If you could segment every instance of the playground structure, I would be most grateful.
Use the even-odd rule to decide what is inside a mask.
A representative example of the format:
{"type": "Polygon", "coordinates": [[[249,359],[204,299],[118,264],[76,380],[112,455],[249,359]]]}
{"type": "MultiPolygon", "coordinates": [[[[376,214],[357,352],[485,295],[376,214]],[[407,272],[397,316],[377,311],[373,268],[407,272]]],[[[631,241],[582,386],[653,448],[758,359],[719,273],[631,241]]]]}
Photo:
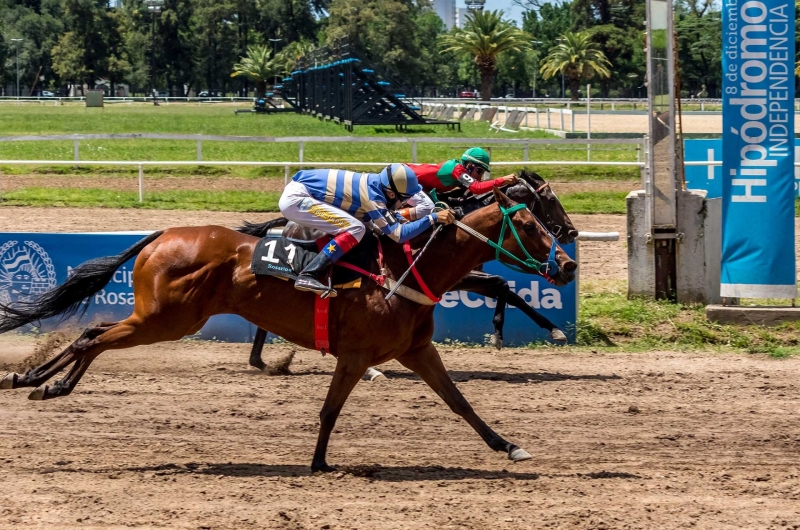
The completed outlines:
{"type": "Polygon", "coordinates": [[[348,131],[359,125],[390,126],[403,130],[413,125],[444,125],[451,129],[461,128],[458,121],[425,118],[422,114],[422,107],[416,100],[406,97],[401,84],[393,80],[387,72],[379,72],[362,57],[358,56],[349,44],[343,44],[336,47],[325,47],[317,50],[299,60],[297,68],[290,76],[283,79],[283,84],[275,86],[285,101],[298,112],[343,124],[348,131]]]}

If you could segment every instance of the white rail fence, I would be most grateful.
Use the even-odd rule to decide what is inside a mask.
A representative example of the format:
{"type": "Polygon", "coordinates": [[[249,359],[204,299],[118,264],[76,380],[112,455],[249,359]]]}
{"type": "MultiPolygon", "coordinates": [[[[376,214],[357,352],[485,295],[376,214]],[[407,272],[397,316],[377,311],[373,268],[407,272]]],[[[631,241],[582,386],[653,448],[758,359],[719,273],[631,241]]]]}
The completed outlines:
{"type": "Polygon", "coordinates": [[[135,139],[196,141],[196,161],[203,161],[203,142],[294,143],[298,145],[298,160],[303,164],[305,155],[305,144],[310,143],[376,143],[409,144],[411,149],[411,163],[418,163],[418,144],[452,144],[463,147],[467,144],[473,145],[492,146],[498,145],[523,147],[523,162],[529,162],[530,146],[579,145],[588,147],[593,144],[620,145],[631,145],[636,151],[637,162],[641,160],[641,153],[644,142],[644,137],[611,139],[560,139],[556,140],[544,139],[473,138],[437,137],[424,137],[418,138],[408,137],[390,138],[345,136],[341,137],[328,136],[312,137],[276,137],[162,134],[152,133],[128,133],[124,134],[93,134],[0,136],[0,145],[9,142],[48,141],[73,141],[73,161],[80,161],[80,141],[101,140],[130,140],[135,139]]]}

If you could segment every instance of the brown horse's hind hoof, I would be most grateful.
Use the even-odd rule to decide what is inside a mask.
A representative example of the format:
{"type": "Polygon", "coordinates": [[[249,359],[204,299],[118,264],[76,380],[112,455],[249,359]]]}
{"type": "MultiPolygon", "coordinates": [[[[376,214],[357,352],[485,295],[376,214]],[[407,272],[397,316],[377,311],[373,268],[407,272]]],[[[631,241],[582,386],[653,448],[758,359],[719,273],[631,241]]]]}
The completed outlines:
{"type": "Polygon", "coordinates": [[[0,390],[10,389],[14,389],[17,382],[18,375],[12,372],[7,374],[0,382],[0,390]]]}
{"type": "Polygon", "coordinates": [[[508,457],[510,461],[518,462],[532,459],[532,456],[526,451],[513,444],[509,450],[508,457]]]}
{"type": "Polygon", "coordinates": [[[41,385],[35,389],[29,394],[28,399],[31,400],[38,401],[43,400],[47,398],[48,385],[41,385]]]}
{"type": "Polygon", "coordinates": [[[325,463],[321,465],[313,465],[312,463],[311,469],[312,473],[316,474],[317,473],[328,473],[337,471],[337,468],[325,463]]]}

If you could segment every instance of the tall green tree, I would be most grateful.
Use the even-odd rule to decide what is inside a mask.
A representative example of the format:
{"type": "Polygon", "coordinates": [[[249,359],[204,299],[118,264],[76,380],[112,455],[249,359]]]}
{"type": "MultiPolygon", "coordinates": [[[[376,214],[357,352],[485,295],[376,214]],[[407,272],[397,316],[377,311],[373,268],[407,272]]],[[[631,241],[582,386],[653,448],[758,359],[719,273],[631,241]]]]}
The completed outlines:
{"type": "Polygon", "coordinates": [[[560,73],[568,80],[572,101],[578,101],[580,81],[590,79],[597,75],[602,78],[610,76],[609,68],[611,64],[596,44],[591,41],[591,35],[587,32],[566,32],[561,42],[550,50],[540,69],[545,79],[551,78],[560,73]]]}
{"type": "Polygon", "coordinates": [[[491,98],[492,82],[497,69],[497,61],[499,56],[505,52],[519,52],[530,47],[531,37],[504,19],[502,11],[473,11],[468,16],[464,29],[458,29],[442,37],[442,46],[445,51],[464,53],[473,56],[481,77],[481,98],[487,102],[491,98]]]}

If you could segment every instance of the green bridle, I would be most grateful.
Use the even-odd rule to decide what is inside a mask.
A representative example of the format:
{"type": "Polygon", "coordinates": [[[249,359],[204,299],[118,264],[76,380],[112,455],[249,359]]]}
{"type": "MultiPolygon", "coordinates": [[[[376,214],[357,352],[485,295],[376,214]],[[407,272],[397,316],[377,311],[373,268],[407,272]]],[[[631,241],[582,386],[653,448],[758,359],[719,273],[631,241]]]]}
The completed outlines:
{"type": "Polygon", "coordinates": [[[554,237],[548,232],[551,238],[551,247],[547,262],[543,263],[532,257],[523,244],[511,219],[514,213],[527,207],[525,204],[517,204],[507,209],[497,204],[503,216],[503,221],[497,243],[459,221],[455,221],[456,225],[470,234],[483,241],[495,249],[496,253],[495,259],[508,268],[524,273],[530,272],[514,264],[505,263],[500,260],[502,254],[525,267],[531,269],[548,278],[558,274],[559,268],[555,259],[556,255],[557,244],[554,237]],[[508,227],[527,259],[522,259],[502,247],[505,233],[508,227]]]}

